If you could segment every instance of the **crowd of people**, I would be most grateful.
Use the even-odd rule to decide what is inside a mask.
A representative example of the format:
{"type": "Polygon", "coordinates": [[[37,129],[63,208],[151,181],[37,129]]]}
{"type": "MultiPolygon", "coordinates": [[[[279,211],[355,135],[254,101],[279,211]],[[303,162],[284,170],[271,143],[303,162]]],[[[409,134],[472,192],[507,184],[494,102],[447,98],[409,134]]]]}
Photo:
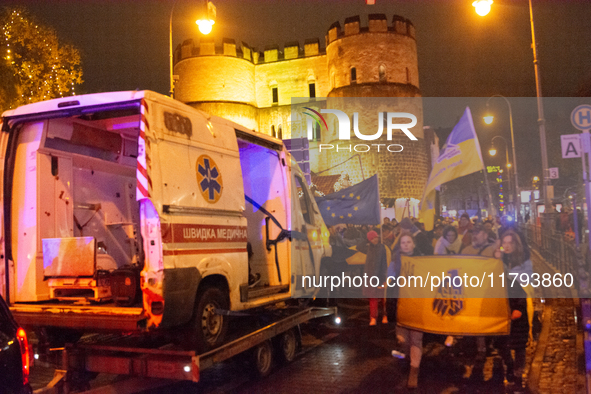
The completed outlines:
{"type": "MultiPolygon", "coordinates": [[[[385,218],[380,226],[360,226],[332,227],[330,241],[333,246],[356,246],[357,250],[367,254],[363,272],[369,276],[377,276],[384,287],[379,288],[365,288],[362,293],[369,301],[369,326],[376,326],[381,317],[382,324],[389,323],[388,308],[395,310],[397,289],[386,286],[387,277],[397,277],[400,273],[402,256],[441,255],[469,255],[496,258],[503,261],[507,275],[511,273],[533,273],[529,249],[524,236],[513,226],[511,221],[489,218],[479,221],[473,221],[465,212],[457,221],[452,218],[440,218],[435,224],[433,230],[427,232],[421,221],[411,218],[405,218],[398,222],[394,219],[385,218]]],[[[505,365],[505,378],[517,393],[522,386],[522,377],[525,365],[525,350],[530,335],[527,302],[527,297],[521,286],[511,287],[508,295],[510,310],[510,335],[497,337],[493,340],[482,337],[476,337],[477,353],[474,367],[482,367],[486,358],[487,345],[496,347],[505,365]]],[[[423,352],[423,332],[396,325],[396,336],[399,347],[392,352],[393,356],[410,363],[407,387],[412,390],[418,386],[419,369],[423,352]]],[[[450,336],[445,339],[446,346],[452,346],[457,340],[450,336]]]]}

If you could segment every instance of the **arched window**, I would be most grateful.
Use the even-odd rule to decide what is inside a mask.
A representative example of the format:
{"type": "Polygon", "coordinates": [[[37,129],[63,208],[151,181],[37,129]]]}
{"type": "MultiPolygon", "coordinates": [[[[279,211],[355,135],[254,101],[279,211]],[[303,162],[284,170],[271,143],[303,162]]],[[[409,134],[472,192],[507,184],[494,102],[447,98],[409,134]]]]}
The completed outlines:
{"type": "Polygon", "coordinates": [[[351,67],[350,72],[351,82],[352,84],[357,82],[357,78],[356,69],[355,67],[351,67]]]}
{"type": "Polygon", "coordinates": [[[271,133],[272,137],[276,138],[277,137],[275,127],[273,124],[271,127],[271,133]]]}
{"type": "Polygon", "coordinates": [[[379,66],[379,82],[386,82],[386,69],[384,65],[383,64],[379,66]]]}
{"type": "Polygon", "coordinates": [[[281,140],[283,139],[282,130],[282,128],[280,124],[278,127],[278,133],[277,138],[281,140]]]}

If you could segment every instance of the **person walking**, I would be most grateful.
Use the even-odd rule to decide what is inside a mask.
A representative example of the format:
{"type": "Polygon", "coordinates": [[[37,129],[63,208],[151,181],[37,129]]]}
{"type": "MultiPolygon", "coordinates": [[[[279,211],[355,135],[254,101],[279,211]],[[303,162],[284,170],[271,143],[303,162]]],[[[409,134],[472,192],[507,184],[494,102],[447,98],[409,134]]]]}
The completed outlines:
{"type": "MultiPolygon", "coordinates": [[[[396,357],[403,358],[410,354],[410,370],[407,385],[409,389],[417,388],[418,384],[419,371],[423,350],[423,332],[403,327],[397,324],[396,329],[396,334],[398,342],[403,351],[395,350],[392,351],[392,355],[396,357]]],[[[400,274],[401,266],[401,256],[417,256],[422,254],[415,246],[415,242],[412,235],[408,233],[404,233],[399,237],[397,245],[395,247],[394,257],[388,268],[388,278],[395,278],[400,274]]]]}
{"type": "Polygon", "coordinates": [[[518,281],[508,288],[511,324],[509,336],[500,337],[496,343],[506,368],[506,379],[512,385],[514,390],[522,390],[522,376],[524,371],[526,355],[526,347],[529,337],[529,324],[527,302],[527,295],[523,288],[524,284],[519,281],[524,273],[531,277],[533,269],[531,260],[527,259],[521,239],[514,231],[506,231],[502,237],[502,259],[505,266],[508,280],[513,278],[513,274],[517,274],[518,281]],[[513,358],[512,351],[515,353],[513,358]]]}
{"type": "Polygon", "coordinates": [[[434,252],[435,255],[443,255],[458,254],[462,245],[460,238],[459,240],[457,229],[451,225],[447,225],[443,230],[442,235],[437,241],[435,245],[434,252]]]}
{"type": "Polygon", "coordinates": [[[464,212],[461,216],[459,221],[458,228],[458,235],[461,239],[463,245],[468,246],[471,242],[471,235],[473,224],[468,213],[464,212]]]}
{"type": "Polygon", "coordinates": [[[370,315],[370,326],[376,326],[378,317],[378,305],[380,300],[382,300],[382,324],[388,324],[385,297],[385,284],[388,265],[388,254],[385,245],[381,243],[378,233],[374,231],[370,231],[367,235],[367,239],[369,243],[367,247],[366,260],[364,268],[364,272],[371,280],[371,277],[378,277],[379,281],[380,287],[375,287],[369,286],[363,288],[363,295],[369,299],[370,315]]]}
{"type": "Polygon", "coordinates": [[[401,231],[405,231],[411,234],[412,236],[415,247],[419,250],[422,255],[433,255],[433,247],[431,243],[426,234],[419,229],[412,221],[411,219],[407,217],[401,220],[400,223],[401,231]]]}
{"type": "MultiPolygon", "coordinates": [[[[497,245],[489,240],[489,232],[487,228],[484,224],[475,224],[472,229],[471,244],[462,248],[460,254],[465,255],[489,257],[495,257],[495,252],[497,249],[497,245]]],[[[482,374],[485,360],[486,360],[486,336],[476,336],[477,352],[476,362],[473,369],[474,373],[473,376],[479,376],[476,374],[482,374]]]]}

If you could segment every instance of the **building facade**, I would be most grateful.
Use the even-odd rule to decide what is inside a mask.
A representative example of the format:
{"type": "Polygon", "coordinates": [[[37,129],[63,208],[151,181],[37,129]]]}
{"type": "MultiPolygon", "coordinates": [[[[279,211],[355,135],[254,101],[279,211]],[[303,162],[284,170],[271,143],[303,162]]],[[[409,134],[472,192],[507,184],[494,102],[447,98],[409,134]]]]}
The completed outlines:
{"type": "MultiPolygon", "coordinates": [[[[276,44],[259,51],[243,42],[239,47],[234,40],[224,39],[220,48],[211,40],[202,38],[197,45],[191,39],[184,42],[174,52],[174,73],[179,77],[175,89],[175,98],[191,106],[234,121],[251,129],[283,139],[294,137],[307,127],[306,118],[292,111],[292,98],[305,98],[314,109],[348,107],[344,97],[378,97],[415,98],[402,105],[410,112],[417,114],[418,122],[413,132],[419,141],[411,141],[402,133],[395,133],[390,141],[386,141],[386,133],[376,143],[404,145],[402,152],[392,153],[359,152],[343,150],[318,154],[318,144],[338,144],[337,135],[334,127],[315,132],[310,145],[310,162],[313,172],[329,175],[347,173],[354,184],[378,172],[380,179],[380,197],[393,203],[397,199],[417,200],[421,198],[430,168],[430,132],[423,133],[415,28],[409,20],[396,15],[389,21],[384,14],[373,14],[368,16],[368,26],[361,26],[360,16],[346,18],[343,29],[338,21],[330,26],[322,44],[319,39],[306,40],[302,48],[298,42],[285,43],[282,52],[276,44]]],[[[381,108],[348,108],[348,113],[358,110],[360,119],[373,119],[367,127],[376,129],[377,119],[375,112],[381,108]]],[[[367,142],[352,137],[351,144],[367,142]]]]}

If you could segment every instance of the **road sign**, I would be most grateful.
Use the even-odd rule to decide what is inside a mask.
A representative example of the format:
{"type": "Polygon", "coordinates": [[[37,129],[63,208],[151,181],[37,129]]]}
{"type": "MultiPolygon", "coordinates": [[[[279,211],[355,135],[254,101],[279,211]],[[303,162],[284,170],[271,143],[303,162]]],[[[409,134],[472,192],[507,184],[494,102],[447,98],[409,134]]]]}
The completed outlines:
{"type": "Polygon", "coordinates": [[[572,111],[571,116],[571,121],[574,127],[580,130],[591,130],[591,105],[584,104],[578,106],[572,111]]]}
{"type": "Polygon", "coordinates": [[[561,135],[562,158],[577,158],[581,157],[581,151],[580,134],[570,134],[568,135],[561,135]]]}
{"type": "Polygon", "coordinates": [[[549,168],[549,178],[552,179],[559,179],[559,169],[556,167],[552,168],[549,168]]]}

